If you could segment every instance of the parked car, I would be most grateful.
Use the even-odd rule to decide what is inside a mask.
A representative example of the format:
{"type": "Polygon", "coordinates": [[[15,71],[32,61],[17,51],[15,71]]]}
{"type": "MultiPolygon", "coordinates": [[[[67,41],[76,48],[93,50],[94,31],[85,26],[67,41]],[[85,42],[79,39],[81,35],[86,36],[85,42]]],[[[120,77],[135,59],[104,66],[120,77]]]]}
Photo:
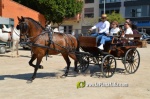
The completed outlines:
{"type": "Polygon", "coordinates": [[[150,35],[144,32],[138,32],[142,35],[141,40],[146,40],[149,45],[150,43],[150,35]]]}
{"type": "Polygon", "coordinates": [[[5,51],[10,51],[13,44],[13,42],[4,42],[0,40],[0,54],[3,54],[7,52],[5,51]]]}

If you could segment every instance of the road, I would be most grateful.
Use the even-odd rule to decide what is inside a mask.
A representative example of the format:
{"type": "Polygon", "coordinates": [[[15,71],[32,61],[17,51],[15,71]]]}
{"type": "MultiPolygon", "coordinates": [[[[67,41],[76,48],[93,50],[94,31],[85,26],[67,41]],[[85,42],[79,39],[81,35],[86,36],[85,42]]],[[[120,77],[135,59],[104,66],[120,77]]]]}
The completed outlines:
{"type": "MultiPolygon", "coordinates": [[[[32,76],[33,71],[32,67],[28,65],[28,61],[29,61],[31,56],[30,51],[21,50],[20,48],[19,52],[20,56],[19,58],[14,58],[10,57],[11,53],[9,52],[5,54],[0,54],[0,99],[101,99],[136,99],[150,99],[150,46],[149,44],[147,48],[139,48],[138,51],[140,52],[141,60],[140,66],[138,70],[135,74],[122,73],[116,72],[113,77],[109,78],[104,78],[100,76],[95,75],[91,77],[90,74],[96,73],[100,70],[98,66],[90,66],[86,74],[78,74],[72,71],[73,69],[73,62],[72,60],[71,67],[71,68],[69,72],[69,76],[66,78],[60,78],[60,77],[64,72],[66,65],[66,64],[61,55],[49,56],[47,62],[45,56],[43,59],[42,63],[41,63],[44,67],[44,69],[39,69],[38,71],[37,78],[31,83],[30,84],[26,83],[28,79],[32,76]],[[96,87],[90,87],[78,88],[77,90],[77,85],[76,87],[77,82],[83,82],[85,81],[87,85],[88,84],[93,84],[97,83],[104,84],[113,83],[122,84],[126,84],[129,86],[123,87],[115,87],[111,86],[107,87],[106,86],[96,87]]],[[[119,68],[124,69],[123,65],[121,61],[117,61],[117,68],[119,68]]]]}

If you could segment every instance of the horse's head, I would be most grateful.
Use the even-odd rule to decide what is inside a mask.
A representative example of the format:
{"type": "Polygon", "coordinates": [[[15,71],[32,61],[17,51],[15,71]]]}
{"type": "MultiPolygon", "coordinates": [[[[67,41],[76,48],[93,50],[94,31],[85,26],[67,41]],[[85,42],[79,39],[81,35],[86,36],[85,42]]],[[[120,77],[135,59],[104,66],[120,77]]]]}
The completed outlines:
{"type": "Polygon", "coordinates": [[[23,17],[21,15],[21,18],[18,17],[18,21],[19,21],[17,28],[19,28],[21,33],[21,35],[28,35],[29,31],[29,26],[30,28],[29,23],[29,21],[23,17]]]}
{"type": "Polygon", "coordinates": [[[29,34],[29,26],[30,28],[29,24],[28,20],[27,20],[23,17],[19,18],[18,16],[18,21],[19,21],[18,25],[15,27],[20,30],[20,42],[27,42],[27,41],[29,34]]]}

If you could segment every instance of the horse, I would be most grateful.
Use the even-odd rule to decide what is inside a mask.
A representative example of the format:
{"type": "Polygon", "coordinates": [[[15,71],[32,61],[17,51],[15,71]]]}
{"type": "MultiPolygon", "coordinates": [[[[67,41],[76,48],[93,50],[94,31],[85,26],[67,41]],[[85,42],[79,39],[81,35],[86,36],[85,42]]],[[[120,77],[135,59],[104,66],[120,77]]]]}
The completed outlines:
{"type": "Polygon", "coordinates": [[[7,28],[4,24],[2,29],[0,29],[0,39],[1,41],[6,42],[12,41],[13,42],[13,46],[11,52],[12,52],[11,56],[14,57],[18,57],[19,55],[18,49],[18,45],[20,40],[20,29],[19,31],[16,27],[12,28],[7,28]],[[14,50],[16,46],[16,55],[14,55],[14,50]]]}
{"type": "MultiPolygon", "coordinates": [[[[31,78],[26,82],[31,82],[36,78],[37,70],[39,69],[43,69],[43,66],[41,65],[40,64],[42,60],[42,58],[46,55],[56,55],[60,53],[61,53],[63,57],[66,62],[67,66],[65,73],[61,76],[66,77],[68,74],[71,62],[69,58],[70,56],[74,61],[75,59],[75,64],[77,63],[77,59],[75,54],[74,51],[78,48],[78,44],[76,38],[73,36],[69,34],[55,33],[55,32],[53,33],[51,29],[46,31],[45,32],[45,28],[43,26],[33,19],[28,17],[22,17],[22,15],[20,19],[18,16],[18,19],[19,23],[18,23],[20,30],[20,37],[28,37],[28,43],[31,44],[32,55],[30,60],[29,63],[30,66],[34,67],[34,72],[31,78]],[[33,61],[37,58],[36,65],[33,64],[33,61]]],[[[78,69],[76,64],[74,70],[74,71],[78,72],[78,69]]]]}

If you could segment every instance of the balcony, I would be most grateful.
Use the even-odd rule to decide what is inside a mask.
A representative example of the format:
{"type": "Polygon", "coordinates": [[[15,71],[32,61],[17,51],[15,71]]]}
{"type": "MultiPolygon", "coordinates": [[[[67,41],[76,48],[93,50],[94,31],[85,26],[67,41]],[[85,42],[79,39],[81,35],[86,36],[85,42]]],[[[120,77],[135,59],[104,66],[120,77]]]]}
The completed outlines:
{"type": "MultiPolygon", "coordinates": [[[[108,8],[121,7],[121,2],[116,2],[112,3],[107,3],[106,2],[105,7],[108,8]]],[[[104,8],[104,4],[99,4],[99,8],[104,8]]]]}
{"type": "Polygon", "coordinates": [[[125,7],[130,6],[136,6],[145,5],[149,5],[150,3],[150,1],[148,0],[137,0],[139,1],[135,0],[129,0],[131,1],[128,0],[124,2],[124,5],[125,7]]]}

